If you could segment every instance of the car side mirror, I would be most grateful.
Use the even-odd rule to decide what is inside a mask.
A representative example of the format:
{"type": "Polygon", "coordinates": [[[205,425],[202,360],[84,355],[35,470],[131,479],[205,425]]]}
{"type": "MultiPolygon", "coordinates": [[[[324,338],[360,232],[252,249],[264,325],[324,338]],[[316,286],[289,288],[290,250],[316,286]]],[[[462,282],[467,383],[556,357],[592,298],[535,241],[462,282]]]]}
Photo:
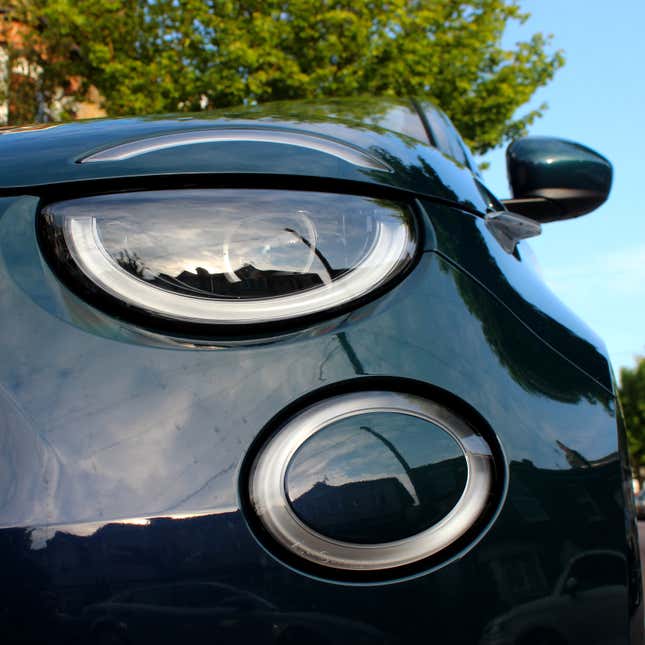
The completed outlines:
{"type": "Polygon", "coordinates": [[[578,217],[598,208],[608,197],[612,181],[612,165],[606,158],[581,144],[550,137],[527,137],[511,143],[506,151],[507,169],[513,198],[502,201],[508,210],[542,223],[578,217]]]}

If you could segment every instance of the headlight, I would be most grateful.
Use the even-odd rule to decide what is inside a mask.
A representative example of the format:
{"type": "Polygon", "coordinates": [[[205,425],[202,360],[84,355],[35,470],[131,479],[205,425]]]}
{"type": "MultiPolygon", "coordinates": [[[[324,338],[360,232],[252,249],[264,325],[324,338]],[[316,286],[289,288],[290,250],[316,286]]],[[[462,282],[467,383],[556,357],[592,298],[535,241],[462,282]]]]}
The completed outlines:
{"type": "Polygon", "coordinates": [[[381,576],[425,561],[427,566],[437,566],[481,536],[498,505],[505,472],[493,444],[464,418],[438,402],[413,394],[382,389],[339,394],[320,400],[287,418],[251,450],[241,471],[241,494],[248,518],[260,540],[279,557],[307,566],[323,567],[318,574],[336,576],[339,571],[381,576]]]}
{"type": "Polygon", "coordinates": [[[64,270],[77,267],[85,279],[120,302],[158,317],[186,322],[208,324],[248,324],[287,320],[336,308],[364,296],[392,279],[409,265],[415,252],[416,232],[409,209],[391,201],[356,196],[296,191],[221,189],[185,189],[94,196],[50,204],[41,212],[46,244],[53,249],[56,262],[64,270]]]}

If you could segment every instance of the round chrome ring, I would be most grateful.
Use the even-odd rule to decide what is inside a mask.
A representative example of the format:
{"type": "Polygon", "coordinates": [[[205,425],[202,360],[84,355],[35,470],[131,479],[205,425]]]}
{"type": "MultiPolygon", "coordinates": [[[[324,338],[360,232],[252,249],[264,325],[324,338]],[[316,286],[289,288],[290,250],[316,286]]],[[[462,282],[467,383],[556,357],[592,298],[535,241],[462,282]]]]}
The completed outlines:
{"type": "Polygon", "coordinates": [[[250,473],[250,501],[262,525],[277,542],[290,551],[313,563],[331,568],[354,571],[377,571],[408,565],[438,553],[464,535],[475,523],[487,507],[492,493],[494,476],[493,454],[488,442],[463,420],[439,404],[415,395],[382,391],[369,391],[340,395],[317,403],[292,418],[263,446],[252,465],[250,473]],[[467,465],[467,481],[462,495],[450,512],[437,523],[422,532],[396,541],[370,544],[360,544],[336,540],[311,529],[296,515],[288,499],[285,484],[287,469],[296,452],[307,439],[330,424],[354,416],[372,412],[398,413],[413,416],[435,424],[454,438],[463,451],[467,465]]]}

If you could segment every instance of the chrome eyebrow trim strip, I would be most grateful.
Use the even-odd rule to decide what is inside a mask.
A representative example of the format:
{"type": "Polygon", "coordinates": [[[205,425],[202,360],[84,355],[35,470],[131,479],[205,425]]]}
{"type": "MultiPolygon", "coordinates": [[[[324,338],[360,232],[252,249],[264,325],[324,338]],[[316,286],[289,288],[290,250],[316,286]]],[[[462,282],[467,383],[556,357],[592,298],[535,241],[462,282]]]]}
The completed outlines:
{"type": "Polygon", "coordinates": [[[284,144],[317,151],[334,156],[356,166],[372,170],[392,171],[387,165],[375,157],[352,146],[307,133],[259,129],[238,129],[199,130],[156,136],[121,144],[99,151],[79,160],[79,163],[89,163],[119,161],[126,160],[161,150],[196,144],[230,142],[248,142],[284,144]]]}

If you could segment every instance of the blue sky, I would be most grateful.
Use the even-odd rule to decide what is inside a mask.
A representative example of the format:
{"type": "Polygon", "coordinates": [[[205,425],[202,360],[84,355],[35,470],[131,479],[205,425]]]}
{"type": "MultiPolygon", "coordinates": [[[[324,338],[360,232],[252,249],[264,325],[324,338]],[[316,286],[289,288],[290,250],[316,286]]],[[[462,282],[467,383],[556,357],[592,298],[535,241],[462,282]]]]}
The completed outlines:
{"type": "MultiPolygon", "coordinates": [[[[548,86],[538,91],[529,107],[545,102],[550,105],[544,116],[531,126],[529,134],[555,136],[575,140],[597,150],[610,159],[614,167],[614,182],[608,202],[596,211],[581,218],[545,225],[541,236],[531,243],[539,261],[545,278],[552,290],[606,341],[617,374],[621,366],[633,366],[635,355],[645,355],[645,116],[645,36],[645,0],[622,0],[617,3],[583,0],[525,0],[520,4],[532,16],[523,26],[510,25],[504,38],[507,47],[537,31],[554,34],[553,47],[565,50],[566,64],[548,86]]],[[[499,197],[509,196],[503,148],[484,156],[491,165],[484,175],[487,185],[499,197]]]]}

